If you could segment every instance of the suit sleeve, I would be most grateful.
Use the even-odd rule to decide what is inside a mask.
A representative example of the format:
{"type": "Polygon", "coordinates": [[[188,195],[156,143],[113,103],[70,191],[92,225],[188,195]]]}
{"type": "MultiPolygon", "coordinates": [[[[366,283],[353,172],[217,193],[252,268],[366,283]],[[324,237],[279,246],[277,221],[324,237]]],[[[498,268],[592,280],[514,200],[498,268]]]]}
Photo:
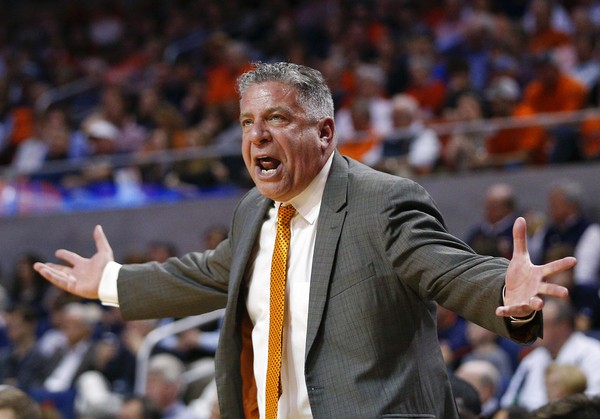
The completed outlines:
{"type": "Polygon", "coordinates": [[[117,284],[120,308],[123,316],[126,320],[149,318],[180,317],[201,314],[225,307],[227,300],[227,294],[231,256],[230,242],[227,238],[215,249],[200,253],[190,253],[180,258],[172,258],[161,264],[155,262],[133,265],[125,265],[120,269],[117,284]]]}
{"type": "Polygon", "coordinates": [[[522,343],[532,342],[541,332],[541,315],[526,325],[515,327],[503,318],[496,316],[495,311],[501,300],[508,259],[478,255],[468,245],[446,231],[443,219],[435,204],[424,189],[412,181],[406,180],[399,183],[400,188],[394,193],[389,194],[382,225],[386,233],[386,251],[400,279],[405,282],[424,300],[433,300],[467,319],[499,334],[522,343]]]}

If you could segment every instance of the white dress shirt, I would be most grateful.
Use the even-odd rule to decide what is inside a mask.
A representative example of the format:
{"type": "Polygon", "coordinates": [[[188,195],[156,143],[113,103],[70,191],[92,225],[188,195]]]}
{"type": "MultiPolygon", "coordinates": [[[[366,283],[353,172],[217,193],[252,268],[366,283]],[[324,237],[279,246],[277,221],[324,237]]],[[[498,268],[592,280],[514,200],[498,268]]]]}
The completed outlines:
{"type": "MultiPolygon", "coordinates": [[[[333,158],[333,153],[321,171],[303,192],[286,203],[294,206],[297,212],[291,222],[291,240],[288,258],[288,274],[286,284],[286,296],[284,322],[281,371],[282,393],[279,403],[278,417],[291,419],[312,418],[304,374],[305,348],[307,329],[310,282],[318,219],[323,193],[333,158]]],[[[255,257],[248,271],[249,281],[247,308],[253,326],[252,337],[254,356],[254,374],[257,386],[257,399],[261,417],[264,417],[266,372],[268,354],[270,277],[271,263],[276,233],[276,218],[280,202],[270,209],[262,226],[258,241],[255,246],[255,257]]],[[[104,305],[118,306],[117,277],[121,265],[111,261],[104,270],[99,289],[99,297],[104,305]]]]}

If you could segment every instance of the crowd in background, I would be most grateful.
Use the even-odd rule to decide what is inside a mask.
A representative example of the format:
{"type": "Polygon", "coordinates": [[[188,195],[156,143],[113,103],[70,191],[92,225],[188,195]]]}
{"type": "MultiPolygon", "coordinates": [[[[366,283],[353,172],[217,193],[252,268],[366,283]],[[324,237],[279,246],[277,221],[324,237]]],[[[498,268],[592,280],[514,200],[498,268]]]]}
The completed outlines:
{"type": "MultiPolygon", "coordinates": [[[[288,60],[321,69],[334,93],[340,151],[385,171],[407,176],[597,160],[600,153],[600,116],[593,112],[599,101],[600,62],[597,41],[600,24],[600,2],[591,0],[542,0],[520,1],[470,0],[412,0],[192,1],[119,0],[80,2],[69,1],[49,2],[31,0],[6,7],[0,18],[0,165],[3,187],[47,198],[42,211],[60,207],[60,198],[84,189],[134,203],[153,191],[173,191],[175,199],[195,189],[250,185],[239,152],[240,133],[235,79],[255,61],[288,60]]],[[[31,198],[26,206],[16,213],[36,207],[31,198]]]]}
{"type": "MultiPolygon", "coordinates": [[[[194,189],[250,186],[239,153],[240,134],[235,79],[255,61],[288,60],[321,69],[334,93],[339,151],[387,172],[409,177],[483,170],[508,170],[526,166],[595,161],[600,157],[600,114],[594,113],[600,101],[600,0],[413,0],[184,1],[134,0],[45,2],[35,0],[3,4],[0,22],[0,202],[9,188],[33,195],[29,208],[60,209],[66,195],[81,197],[82,190],[128,203],[141,202],[156,189],[189,196],[194,189]]],[[[64,294],[39,277],[31,268],[38,256],[25,254],[5,276],[0,344],[0,382],[24,388],[41,403],[47,417],[133,418],[136,410],[145,418],[216,417],[214,383],[210,383],[210,368],[197,363],[214,355],[219,323],[161,341],[152,357],[144,397],[134,396],[136,354],[145,336],[165,321],[123,322],[116,311],[64,294]],[[197,368],[208,373],[190,383],[182,378],[197,368]]],[[[573,394],[600,395],[600,296],[600,227],[583,209],[584,192],[571,183],[553,189],[542,223],[534,214],[522,213],[511,189],[502,184],[491,187],[484,204],[484,219],[465,240],[481,254],[512,257],[512,223],[518,214],[528,217],[532,250],[536,264],[569,255],[578,256],[578,267],[554,279],[572,290],[567,303],[550,302],[545,318],[545,339],[531,347],[515,346],[439,307],[438,332],[448,371],[475,387],[483,417],[498,417],[498,409],[517,417],[573,394]]],[[[177,244],[154,242],[141,254],[129,254],[124,262],[160,260],[177,254],[177,244]]],[[[212,248],[227,232],[218,228],[203,247],[212,248]]],[[[0,205],[1,215],[14,213],[0,205]]]]}

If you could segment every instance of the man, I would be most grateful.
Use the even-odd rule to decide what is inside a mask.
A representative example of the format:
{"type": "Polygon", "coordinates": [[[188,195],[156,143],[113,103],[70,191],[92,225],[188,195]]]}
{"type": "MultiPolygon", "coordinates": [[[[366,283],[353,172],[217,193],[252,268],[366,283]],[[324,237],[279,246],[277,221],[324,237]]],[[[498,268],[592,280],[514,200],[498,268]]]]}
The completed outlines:
{"type": "Polygon", "coordinates": [[[18,388],[7,385],[0,385],[0,418],[7,419],[42,419],[42,413],[40,407],[37,402],[26,393],[18,388]]]}
{"type": "Polygon", "coordinates": [[[493,256],[502,256],[507,258],[511,257],[513,248],[512,239],[512,226],[517,218],[516,209],[516,200],[515,195],[511,186],[503,183],[495,183],[488,187],[485,194],[483,206],[483,220],[472,228],[466,239],[466,243],[470,245],[475,251],[481,254],[493,256]]]}
{"type": "Polygon", "coordinates": [[[528,108],[537,114],[552,114],[554,124],[543,127],[548,137],[545,141],[548,155],[546,160],[552,164],[579,161],[581,157],[578,138],[578,122],[571,123],[559,114],[578,111],[583,108],[588,93],[586,87],[578,81],[561,70],[560,64],[555,54],[551,52],[543,52],[533,56],[533,79],[524,86],[522,98],[517,105],[528,108]]]}
{"type": "Polygon", "coordinates": [[[600,342],[596,339],[574,330],[574,312],[569,300],[547,299],[544,311],[544,322],[546,327],[544,331],[544,338],[537,347],[523,358],[512,378],[501,400],[501,406],[518,405],[533,411],[549,402],[545,379],[545,373],[549,365],[553,362],[560,364],[570,364],[576,366],[585,374],[587,382],[586,395],[591,396],[600,396],[600,342]]]}
{"type": "MultiPolygon", "coordinates": [[[[93,232],[98,251],[90,260],[63,249],[56,254],[71,266],[38,263],[35,268],[49,280],[75,294],[120,306],[124,318],[184,316],[226,307],[216,362],[216,375],[221,413],[224,418],[261,417],[374,417],[392,413],[457,418],[457,412],[436,336],[434,301],[488,328],[522,342],[532,342],[541,332],[541,315],[529,320],[543,306],[542,295],[567,296],[566,288],[543,282],[543,276],[573,266],[574,257],[535,267],[530,263],[525,243],[525,223],[521,218],[515,225],[515,254],[511,261],[479,256],[445,230],[441,216],[424,190],[410,180],[381,173],[337,154],[332,95],[319,72],[293,63],[260,64],[239,79],[240,121],[243,130],[242,153],[247,168],[256,186],[241,201],[235,212],[228,238],[212,251],[191,254],[165,262],[131,266],[115,264],[107,239],[99,226],[93,232]],[[270,293],[282,284],[270,282],[271,254],[280,255],[285,247],[274,246],[287,238],[276,233],[276,213],[287,213],[291,204],[296,212],[292,219],[287,273],[280,394],[276,413],[272,408],[272,380],[266,377],[276,355],[268,356],[271,311],[282,309],[277,304],[270,308],[270,293]],[[509,320],[508,316],[527,316],[527,320],[509,320]]],[[[272,347],[282,342],[273,338],[272,347]]]]}
{"type": "Polygon", "coordinates": [[[499,401],[497,397],[498,392],[501,386],[501,376],[495,365],[490,361],[483,359],[472,359],[461,364],[455,372],[455,376],[467,382],[473,386],[477,392],[482,405],[481,410],[481,418],[492,418],[499,407],[499,401]]]}
{"type": "Polygon", "coordinates": [[[38,323],[38,316],[36,310],[30,305],[22,303],[11,306],[3,313],[7,335],[9,339],[10,346],[0,349],[0,382],[13,385],[19,388],[27,390],[41,385],[40,371],[45,365],[46,360],[37,343],[36,330],[38,323]]]}
{"type": "Polygon", "coordinates": [[[159,408],[149,399],[144,396],[131,396],[125,400],[121,406],[117,415],[117,419],[162,419],[162,414],[159,408]]]}
{"type": "Polygon", "coordinates": [[[184,363],[174,355],[163,353],[154,355],[150,359],[148,367],[147,388],[147,397],[157,405],[161,409],[163,419],[194,419],[197,417],[188,408],[183,400],[183,394],[185,386],[183,379],[183,375],[186,369],[184,363]]]}
{"type": "Polygon", "coordinates": [[[592,220],[585,212],[585,192],[580,183],[570,180],[562,180],[551,185],[548,194],[548,209],[549,219],[547,225],[534,236],[531,241],[531,257],[536,262],[542,262],[552,260],[555,254],[569,252],[577,258],[578,262],[572,273],[573,281],[571,292],[572,301],[580,314],[588,318],[589,327],[594,328],[600,327],[600,300],[597,295],[600,290],[600,225],[592,220]]]}
{"type": "Polygon", "coordinates": [[[57,347],[47,359],[45,368],[47,374],[42,387],[51,392],[62,392],[71,389],[80,375],[87,371],[95,368],[96,343],[93,338],[94,330],[102,315],[100,308],[94,304],[85,304],[78,302],[71,302],[64,306],[62,321],[60,327],[66,338],[64,346],[57,347]]]}

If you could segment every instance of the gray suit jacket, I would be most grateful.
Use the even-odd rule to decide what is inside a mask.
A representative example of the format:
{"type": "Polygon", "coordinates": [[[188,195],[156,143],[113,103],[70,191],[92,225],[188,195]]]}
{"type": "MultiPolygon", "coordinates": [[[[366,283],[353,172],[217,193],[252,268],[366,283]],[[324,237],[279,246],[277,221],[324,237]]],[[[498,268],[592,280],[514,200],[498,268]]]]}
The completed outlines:
{"type": "MultiPolygon", "coordinates": [[[[447,232],[440,214],[428,194],[413,181],[381,173],[336,153],[325,189],[319,216],[311,279],[305,365],[305,375],[311,408],[315,418],[374,418],[378,417],[455,418],[457,414],[436,332],[435,301],[469,319],[504,336],[523,341],[531,341],[539,331],[540,320],[522,328],[518,337],[494,311],[500,302],[507,260],[476,255],[470,248],[447,232]]],[[[245,270],[251,259],[259,230],[271,202],[253,189],[242,199],[235,211],[229,237],[213,251],[191,254],[162,264],[123,266],[118,281],[119,299],[124,318],[139,318],[192,315],[227,306],[216,360],[217,378],[222,418],[243,418],[240,367],[240,324],[245,312],[244,291],[245,270]]]]}

